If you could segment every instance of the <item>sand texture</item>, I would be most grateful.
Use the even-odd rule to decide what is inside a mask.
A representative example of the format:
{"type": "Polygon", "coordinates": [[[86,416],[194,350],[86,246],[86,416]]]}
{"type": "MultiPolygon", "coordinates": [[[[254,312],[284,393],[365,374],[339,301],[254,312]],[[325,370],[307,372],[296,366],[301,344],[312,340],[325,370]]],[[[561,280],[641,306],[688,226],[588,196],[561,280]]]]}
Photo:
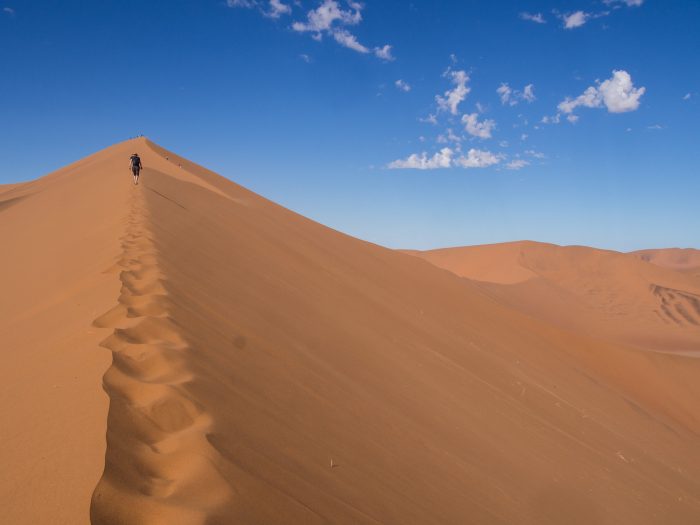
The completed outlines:
{"type": "Polygon", "coordinates": [[[0,304],[0,407],[2,419],[0,500],[7,523],[184,524],[695,524],[700,516],[700,365],[697,359],[700,283],[692,273],[638,255],[526,243],[434,256],[429,252],[400,252],[363,242],[308,220],[146,140],[138,138],[107,149],[34,182],[0,188],[0,232],[3,298],[0,304]],[[145,167],[140,186],[131,185],[127,156],[139,151],[145,167]]]}

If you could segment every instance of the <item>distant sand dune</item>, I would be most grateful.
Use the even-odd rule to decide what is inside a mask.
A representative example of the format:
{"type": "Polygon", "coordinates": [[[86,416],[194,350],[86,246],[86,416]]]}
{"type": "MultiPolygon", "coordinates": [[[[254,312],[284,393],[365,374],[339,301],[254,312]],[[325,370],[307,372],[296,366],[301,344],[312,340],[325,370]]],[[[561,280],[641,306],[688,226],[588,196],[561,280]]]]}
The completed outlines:
{"type": "Polygon", "coordinates": [[[661,257],[659,251],[652,251],[656,261],[666,261],[661,265],[652,263],[649,257],[577,246],[564,247],[534,242],[512,243],[416,252],[408,252],[464,277],[482,282],[483,289],[502,302],[538,318],[587,335],[630,344],[652,350],[690,352],[700,349],[700,330],[697,324],[697,299],[700,295],[700,281],[687,271],[694,266],[694,250],[688,250],[681,255],[674,251],[661,257]]]}

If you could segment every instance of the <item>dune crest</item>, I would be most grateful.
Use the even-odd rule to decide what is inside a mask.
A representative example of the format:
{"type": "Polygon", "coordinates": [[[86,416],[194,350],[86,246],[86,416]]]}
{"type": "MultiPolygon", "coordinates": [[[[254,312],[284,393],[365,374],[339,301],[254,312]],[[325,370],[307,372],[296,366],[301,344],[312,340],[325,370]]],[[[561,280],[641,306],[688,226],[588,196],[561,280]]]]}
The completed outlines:
{"type": "Polygon", "coordinates": [[[182,385],[191,379],[183,354],[190,350],[179,329],[168,314],[168,297],[158,265],[158,252],[148,231],[144,197],[136,191],[133,197],[126,234],[122,237],[123,254],[119,263],[122,286],[118,305],[95,320],[94,326],[114,328],[114,332],[99,344],[112,352],[113,363],[104,376],[104,387],[110,398],[108,421],[108,446],[104,473],[93,495],[90,515],[93,523],[163,523],[204,524],[231,495],[231,489],[216,470],[220,457],[205,438],[211,426],[211,419],[200,404],[183,390],[182,385]]]}

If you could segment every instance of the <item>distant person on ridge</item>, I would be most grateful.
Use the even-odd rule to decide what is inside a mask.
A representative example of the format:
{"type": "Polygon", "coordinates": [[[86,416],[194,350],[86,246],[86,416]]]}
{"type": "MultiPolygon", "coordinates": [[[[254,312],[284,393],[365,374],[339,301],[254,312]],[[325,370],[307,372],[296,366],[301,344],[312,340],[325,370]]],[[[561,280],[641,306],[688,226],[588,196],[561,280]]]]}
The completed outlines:
{"type": "Polygon", "coordinates": [[[130,158],[130,168],[133,174],[134,184],[137,185],[139,177],[140,171],[143,167],[138,153],[134,153],[130,158]]]}

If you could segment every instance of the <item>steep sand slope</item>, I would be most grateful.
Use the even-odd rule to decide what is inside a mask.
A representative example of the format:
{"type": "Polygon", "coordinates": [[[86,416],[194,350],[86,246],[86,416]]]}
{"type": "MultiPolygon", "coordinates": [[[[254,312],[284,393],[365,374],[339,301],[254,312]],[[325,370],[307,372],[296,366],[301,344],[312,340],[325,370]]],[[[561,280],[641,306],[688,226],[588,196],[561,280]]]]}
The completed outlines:
{"type": "MultiPolygon", "coordinates": [[[[20,314],[36,337],[19,338],[25,351],[40,352],[26,367],[3,347],[2,360],[15,371],[2,380],[25,390],[1,401],[3,412],[23,403],[26,410],[11,414],[27,445],[13,447],[15,475],[36,451],[63,454],[75,463],[43,476],[77,507],[86,508],[85,494],[61,484],[76,469],[94,485],[101,462],[82,468],[63,446],[106,421],[94,391],[102,371],[109,404],[104,472],[95,488],[90,511],[93,523],[375,523],[428,524],[695,523],[700,512],[700,407],[699,361],[685,357],[641,352],[571,334],[496,302],[476,284],[411,256],[356,240],[307,220],[144,140],[112,147],[65,171],[66,183],[59,178],[52,195],[47,182],[45,207],[84,188],[92,209],[75,211],[85,224],[75,227],[76,241],[91,240],[54,283],[68,293],[56,300],[61,307],[42,317],[27,304],[3,304],[3,313],[20,314]],[[34,415],[52,402],[46,379],[77,355],[91,343],[96,365],[83,364],[79,374],[94,374],[92,387],[61,398],[57,413],[34,415]],[[122,163],[137,146],[146,166],[142,186],[129,187],[122,163]],[[88,310],[69,310],[66,298],[81,281],[68,270],[88,279],[93,300],[88,310]],[[34,441],[50,420],[64,422],[52,450],[34,441]],[[73,335],[99,331],[63,347],[50,332],[52,322],[73,335]]],[[[40,259],[27,251],[5,268],[18,277],[6,284],[19,297],[29,289],[52,290],[40,271],[71,254],[64,234],[43,239],[56,247],[55,259],[28,275],[18,265],[40,259]]],[[[17,498],[28,497],[10,475],[1,490],[16,523],[55,522],[23,517],[17,498]],[[13,500],[4,496],[17,485],[13,500]]],[[[15,232],[32,214],[24,212],[2,225],[15,232]]],[[[85,454],[99,450],[103,439],[86,437],[85,454]]],[[[42,192],[1,211],[17,213],[42,192]]],[[[36,210],[42,222],[67,220],[58,213],[46,215],[36,210]]],[[[39,502],[47,490],[43,485],[33,492],[39,502]]],[[[20,242],[3,230],[7,242],[20,242]]],[[[19,483],[36,479],[31,472],[19,483]]]]}
{"type": "Polygon", "coordinates": [[[123,515],[135,522],[167,522],[172,513],[191,523],[421,523],[658,523],[665,519],[690,524],[700,511],[695,473],[699,473],[697,360],[640,353],[573,337],[496,304],[471,283],[416,259],[344,236],[283,209],[153,145],[159,159],[148,153],[141,203],[134,208],[135,229],[124,250],[132,266],[122,276],[123,296],[149,309],[131,312],[125,329],[119,314],[107,313],[98,323],[116,325],[115,337],[104,344],[115,352],[115,365],[105,378],[111,398],[106,469],[93,501],[93,521],[116,524],[123,515]]]}
{"type": "Polygon", "coordinates": [[[100,377],[109,363],[108,354],[94,350],[104,334],[90,325],[91,320],[111,303],[118,292],[118,275],[109,270],[119,252],[118,238],[129,201],[124,147],[117,146],[36,181],[0,188],[0,422],[0,463],[3,473],[0,479],[0,505],[3,523],[72,524],[87,523],[90,494],[102,471],[107,402],[102,391],[100,377]]]}
{"type": "Polygon", "coordinates": [[[587,335],[660,351],[699,352],[700,348],[700,281],[689,272],[676,270],[677,266],[651,264],[635,254],[627,254],[578,246],[560,246],[526,241],[520,242],[417,252],[409,252],[458,275],[483,282],[481,287],[498,300],[532,316],[587,335]]]}

